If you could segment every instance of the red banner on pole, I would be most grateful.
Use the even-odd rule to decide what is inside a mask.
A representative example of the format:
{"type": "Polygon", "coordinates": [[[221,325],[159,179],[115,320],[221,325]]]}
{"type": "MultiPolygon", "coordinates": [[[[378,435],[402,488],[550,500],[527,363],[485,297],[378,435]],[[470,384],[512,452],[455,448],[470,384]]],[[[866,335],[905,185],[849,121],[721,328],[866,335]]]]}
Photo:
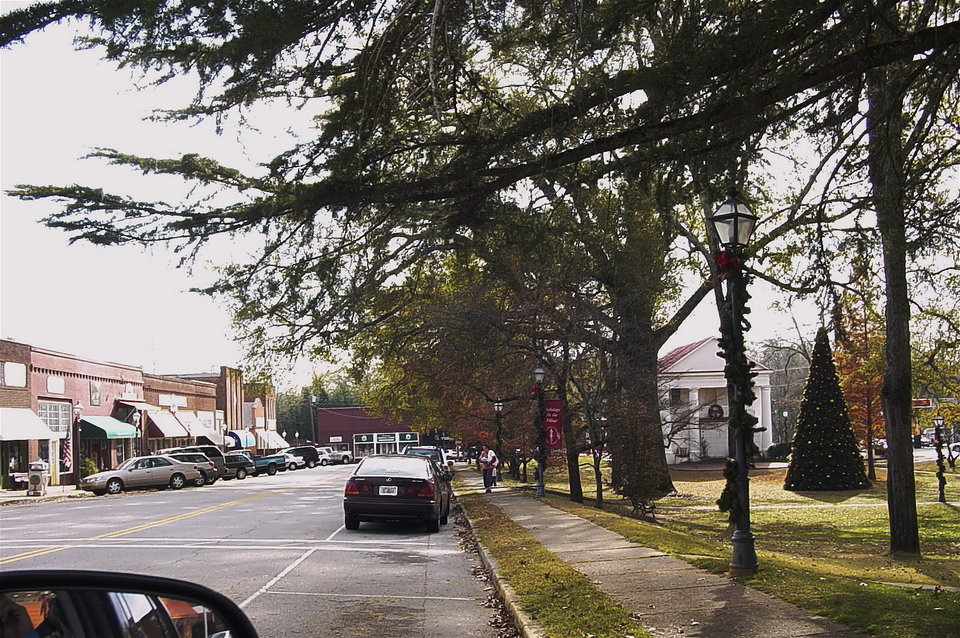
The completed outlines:
{"type": "Polygon", "coordinates": [[[549,399],[544,402],[545,413],[544,418],[544,422],[546,445],[547,449],[560,449],[564,447],[562,426],[564,414],[564,405],[562,400],[556,399],[549,399]]]}

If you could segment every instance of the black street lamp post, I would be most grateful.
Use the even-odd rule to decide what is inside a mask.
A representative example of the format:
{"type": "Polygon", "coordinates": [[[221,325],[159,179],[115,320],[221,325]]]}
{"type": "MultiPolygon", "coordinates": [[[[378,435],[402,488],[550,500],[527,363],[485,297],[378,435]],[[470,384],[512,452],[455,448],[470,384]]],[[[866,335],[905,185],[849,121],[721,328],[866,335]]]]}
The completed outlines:
{"type": "Polygon", "coordinates": [[[546,434],[544,426],[544,403],[542,385],[545,375],[545,371],[539,361],[533,372],[537,404],[536,424],[537,444],[536,454],[537,458],[537,473],[536,496],[541,497],[545,496],[545,472],[547,463],[546,434]]]}
{"type": "Polygon", "coordinates": [[[502,446],[503,448],[502,437],[502,420],[503,402],[500,400],[496,400],[493,404],[495,412],[496,431],[495,436],[495,452],[499,458],[503,458],[502,446]]]}
{"type": "Polygon", "coordinates": [[[944,474],[946,469],[944,462],[942,429],[944,419],[940,414],[933,418],[935,429],[934,441],[937,457],[937,470],[936,474],[938,481],[938,501],[942,503],[946,503],[945,491],[946,481],[944,474]]]}
{"type": "Polygon", "coordinates": [[[755,549],[755,538],[751,531],[749,504],[748,449],[747,437],[753,437],[752,422],[747,418],[746,407],[753,399],[750,367],[746,357],[743,333],[743,307],[746,301],[746,279],[742,271],[743,253],[758,220],[738,198],[736,190],[731,190],[727,200],[713,216],[709,218],[724,250],[716,259],[718,268],[726,280],[725,320],[720,323],[727,351],[727,380],[731,405],[728,423],[734,438],[736,472],[735,476],[736,500],[733,510],[735,529],[732,538],[732,554],[729,571],[733,575],[748,575],[756,572],[758,564],[755,549]]]}

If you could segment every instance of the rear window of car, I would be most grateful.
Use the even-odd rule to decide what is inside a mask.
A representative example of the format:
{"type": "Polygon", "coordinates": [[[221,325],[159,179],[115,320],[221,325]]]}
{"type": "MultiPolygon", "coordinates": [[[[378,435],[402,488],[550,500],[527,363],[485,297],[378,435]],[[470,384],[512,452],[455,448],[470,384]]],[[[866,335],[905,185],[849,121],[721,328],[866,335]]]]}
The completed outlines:
{"type": "Polygon", "coordinates": [[[395,458],[383,457],[379,458],[371,457],[363,460],[355,472],[355,476],[397,476],[417,478],[426,478],[430,477],[428,464],[418,460],[399,457],[395,458]]]}
{"type": "Polygon", "coordinates": [[[434,459],[435,461],[442,462],[442,458],[441,454],[438,450],[425,448],[411,448],[406,451],[406,454],[411,455],[422,456],[434,459]]]}

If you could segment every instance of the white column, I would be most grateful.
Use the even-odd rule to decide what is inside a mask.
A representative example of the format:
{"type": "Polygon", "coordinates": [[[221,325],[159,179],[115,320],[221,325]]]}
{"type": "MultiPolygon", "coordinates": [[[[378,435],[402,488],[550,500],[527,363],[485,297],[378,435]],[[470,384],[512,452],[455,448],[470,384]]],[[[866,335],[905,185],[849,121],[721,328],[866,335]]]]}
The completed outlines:
{"type": "Polygon", "coordinates": [[[699,388],[689,388],[689,402],[691,409],[695,410],[693,413],[695,419],[687,431],[687,442],[689,453],[689,460],[700,460],[700,421],[702,410],[700,409],[699,392],[699,388]]]}

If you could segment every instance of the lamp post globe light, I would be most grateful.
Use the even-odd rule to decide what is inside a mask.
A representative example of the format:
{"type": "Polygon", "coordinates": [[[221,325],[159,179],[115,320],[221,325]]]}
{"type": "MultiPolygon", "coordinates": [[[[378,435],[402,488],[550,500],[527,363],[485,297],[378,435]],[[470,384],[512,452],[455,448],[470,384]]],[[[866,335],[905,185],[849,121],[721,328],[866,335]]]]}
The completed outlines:
{"type": "Polygon", "coordinates": [[[742,315],[747,297],[746,282],[742,269],[743,253],[759,220],[739,198],[736,189],[731,189],[726,200],[709,220],[723,249],[716,261],[720,274],[726,282],[726,295],[721,323],[721,331],[726,352],[728,395],[731,402],[727,426],[733,431],[736,471],[735,477],[736,497],[732,513],[735,529],[732,538],[732,553],[729,572],[733,575],[748,575],[756,572],[758,564],[755,549],[755,538],[751,531],[749,502],[748,441],[752,444],[752,423],[746,412],[747,405],[753,401],[752,385],[749,363],[746,356],[743,333],[745,329],[742,315]]]}
{"type": "Polygon", "coordinates": [[[537,406],[536,421],[537,447],[536,451],[537,465],[537,471],[536,496],[539,497],[545,496],[545,472],[547,460],[546,447],[546,435],[544,425],[544,404],[542,386],[545,376],[545,372],[539,360],[533,372],[533,377],[536,395],[537,406]]]}

